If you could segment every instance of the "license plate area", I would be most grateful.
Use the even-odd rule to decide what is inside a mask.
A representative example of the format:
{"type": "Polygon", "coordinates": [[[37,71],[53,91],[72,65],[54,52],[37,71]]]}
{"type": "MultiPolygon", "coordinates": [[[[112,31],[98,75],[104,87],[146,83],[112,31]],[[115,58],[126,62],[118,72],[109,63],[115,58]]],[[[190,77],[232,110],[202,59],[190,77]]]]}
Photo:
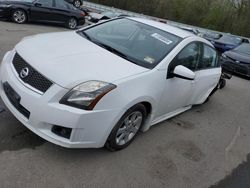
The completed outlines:
{"type": "Polygon", "coordinates": [[[4,82],[6,83],[3,83],[3,88],[6,95],[12,105],[23,115],[24,115],[28,120],[30,116],[30,112],[20,104],[21,98],[19,94],[10,86],[8,82],[4,82]]]}

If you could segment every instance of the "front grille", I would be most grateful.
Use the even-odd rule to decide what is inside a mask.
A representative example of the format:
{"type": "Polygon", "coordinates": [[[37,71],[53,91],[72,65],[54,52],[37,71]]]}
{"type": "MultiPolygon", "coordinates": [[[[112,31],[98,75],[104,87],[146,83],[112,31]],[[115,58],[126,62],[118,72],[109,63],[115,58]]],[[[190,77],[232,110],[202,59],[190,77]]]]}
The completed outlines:
{"type": "Polygon", "coordinates": [[[20,79],[25,83],[29,85],[39,91],[43,93],[44,93],[51,87],[53,83],[37,71],[31,66],[17,53],[16,53],[13,59],[13,65],[20,79]],[[22,75],[21,73],[23,69],[29,70],[24,74],[22,75]]]}
{"type": "Polygon", "coordinates": [[[236,74],[237,73],[244,74],[244,75],[248,74],[248,70],[247,67],[241,66],[236,66],[235,69],[236,74]]]}

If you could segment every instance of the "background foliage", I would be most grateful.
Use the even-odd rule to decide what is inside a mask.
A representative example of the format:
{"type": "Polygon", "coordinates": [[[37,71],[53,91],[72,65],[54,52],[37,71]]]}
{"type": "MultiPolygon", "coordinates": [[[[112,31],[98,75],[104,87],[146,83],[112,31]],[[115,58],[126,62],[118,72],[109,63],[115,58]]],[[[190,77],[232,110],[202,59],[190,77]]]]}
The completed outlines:
{"type": "Polygon", "coordinates": [[[231,33],[248,37],[250,37],[250,0],[92,0],[90,1],[110,6],[148,15],[188,24],[202,27],[225,32],[231,33]]]}

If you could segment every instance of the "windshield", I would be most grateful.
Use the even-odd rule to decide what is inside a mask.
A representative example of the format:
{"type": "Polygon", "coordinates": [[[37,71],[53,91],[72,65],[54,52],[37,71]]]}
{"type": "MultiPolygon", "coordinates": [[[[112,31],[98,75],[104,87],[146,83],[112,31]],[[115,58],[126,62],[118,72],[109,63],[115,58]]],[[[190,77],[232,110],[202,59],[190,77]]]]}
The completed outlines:
{"type": "Polygon", "coordinates": [[[224,35],[220,38],[220,41],[222,41],[228,44],[231,44],[236,45],[241,44],[242,40],[243,39],[234,36],[224,35]]]}
{"type": "Polygon", "coordinates": [[[169,33],[151,26],[135,21],[125,18],[121,19],[116,19],[87,29],[79,32],[79,34],[84,35],[91,41],[121,57],[141,66],[148,68],[154,68],[181,40],[181,38],[169,33]]]}
{"type": "Polygon", "coordinates": [[[243,44],[234,49],[234,51],[235,51],[246,54],[250,55],[250,44],[243,44]]]}

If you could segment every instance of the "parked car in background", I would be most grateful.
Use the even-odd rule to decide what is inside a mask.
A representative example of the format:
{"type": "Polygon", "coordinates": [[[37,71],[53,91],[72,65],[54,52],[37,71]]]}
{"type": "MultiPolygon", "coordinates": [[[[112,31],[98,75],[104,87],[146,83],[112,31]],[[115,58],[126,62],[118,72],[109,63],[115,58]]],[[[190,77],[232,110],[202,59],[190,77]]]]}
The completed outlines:
{"type": "Polygon", "coordinates": [[[202,37],[206,39],[211,42],[217,40],[222,37],[222,34],[214,32],[204,32],[206,33],[202,33],[201,36],[202,37]]]}
{"type": "Polygon", "coordinates": [[[16,23],[21,24],[32,21],[44,22],[61,24],[71,29],[75,29],[79,25],[83,25],[85,22],[85,13],[79,10],[72,5],[64,1],[60,0],[51,0],[47,1],[43,0],[18,0],[20,1],[14,0],[10,0],[6,1],[0,1],[0,18],[3,18],[11,20],[16,23]]]}
{"type": "Polygon", "coordinates": [[[222,68],[228,72],[236,73],[242,75],[246,76],[250,78],[250,44],[246,43],[244,43],[234,49],[226,52],[222,54],[221,59],[221,64],[222,68]]]}
{"type": "Polygon", "coordinates": [[[79,8],[79,9],[85,13],[86,17],[88,16],[91,11],[86,7],[82,6],[79,8]]]}
{"type": "Polygon", "coordinates": [[[196,29],[189,27],[180,26],[179,28],[186,31],[190,32],[196,35],[200,34],[198,33],[200,32],[196,29]]]}
{"type": "Polygon", "coordinates": [[[82,6],[83,2],[83,0],[64,0],[67,2],[73,4],[76,8],[80,8],[82,6]]]}
{"type": "Polygon", "coordinates": [[[102,20],[107,20],[113,18],[119,17],[123,17],[128,16],[122,13],[120,13],[109,11],[103,11],[105,12],[97,13],[93,12],[89,13],[88,18],[89,21],[93,23],[96,23],[102,20]]]}
{"type": "Polygon", "coordinates": [[[0,70],[0,95],[3,101],[12,113],[29,129],[43,138],[53,143],[66,147],[76,148],[103,147],[104,145],[112,151],[122,149],[128,146],[138,134],[140,130],[146,131],[153,125],[190,109],[193,105],[204,103],[217,86],[221,75],[221,69],[218,63],[217,53],[211,43],[204,39],[182,30],[159,22],[137,18],[118,18],[75,31],[36,35],[24,39],[11,51],[7,52],[3,59],[0,70]]]}
{"type": "Polygon", "coordinates": [[[223,34],[225,35],[222,35],[219,39],[211,40],[211,42],[218,51],[223,53],[223,52],[236,48],[238,46],[243,43],[249,43],[249,40],[248,39],[240,38],[240,37],[228,34],[223,34]]]}

